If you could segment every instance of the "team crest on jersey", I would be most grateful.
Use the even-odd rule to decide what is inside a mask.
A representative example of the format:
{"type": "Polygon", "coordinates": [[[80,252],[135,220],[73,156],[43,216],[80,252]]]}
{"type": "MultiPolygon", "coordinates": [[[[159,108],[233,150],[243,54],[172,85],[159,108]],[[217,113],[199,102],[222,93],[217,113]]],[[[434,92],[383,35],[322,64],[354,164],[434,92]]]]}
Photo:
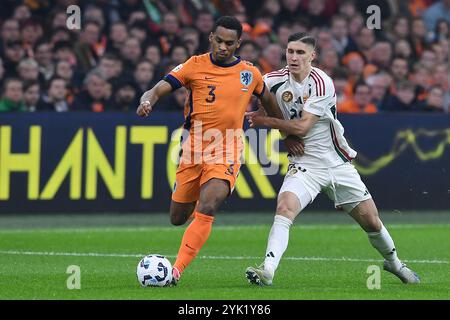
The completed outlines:
{"type": "Polygon", "coordinates": [[[303,103],[307,103],[306,102],[309,97],[309,95],[305,94],[303,97],[303,103]]]}
{"type": "Polygon", "coordinates": [[[243,85],[248,86],[252,83],[253,77],[253,76],[252,72],[248,71],[241,71],[240,74],[240,80],[243,85]]]}
{"type": "Polygon", "coordinates": [[[286,92],[283,92],[282,96],[281,96],[283,101],[285,102],[289,102],[292,101],[293,97],[293,96],[292,92],[288,91],[284,91],[286,92]]]}

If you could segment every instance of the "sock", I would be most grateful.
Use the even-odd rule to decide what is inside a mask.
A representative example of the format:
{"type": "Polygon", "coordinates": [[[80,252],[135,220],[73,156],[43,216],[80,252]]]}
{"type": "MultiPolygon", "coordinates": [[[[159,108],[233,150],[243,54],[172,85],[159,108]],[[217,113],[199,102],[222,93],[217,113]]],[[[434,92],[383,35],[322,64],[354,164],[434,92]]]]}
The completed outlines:
{"type": "Polygon", "coordinates": [[[385,228],[383,224],[381,230],[378,232],[368,232],[368,237],[370,242],[374,248],[378,250],[378,251],[391,265],[393,267],[397,270],[401,267],[401,263],[397,256],[396,249],[393,240],[390,235],[386,228],[385,228]]]}
{"type": "Polygon", "coordinates": [[[212,228],[212,224],[214,220],[214,217],[203,214],[199,212],[195,212],[194,217],[192,221],[186,229],[183,236],[176,260],[173,267],[178,269],[181,274],[189,264],[196,256],[209,237],[212,228]]]}
{"type": "Polygon", "coordinates": [[[268,243],[266,251],[266,257],[264,263],[264,268],[268,271],[273,275],[277,268],[283,254],[287,248],[289,239],[289,229],[292,224],[291,220],[283,216],[279,215],[275,215],[274,222],[270,231],[269,236],[268,243]]]}

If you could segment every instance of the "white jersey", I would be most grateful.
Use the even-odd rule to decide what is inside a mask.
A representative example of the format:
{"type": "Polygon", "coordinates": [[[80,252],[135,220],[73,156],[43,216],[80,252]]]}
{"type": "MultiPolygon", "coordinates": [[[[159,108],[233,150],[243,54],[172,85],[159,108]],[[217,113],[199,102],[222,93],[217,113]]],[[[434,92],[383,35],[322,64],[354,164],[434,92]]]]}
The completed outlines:
{"type": "Polygon", "coordinates": [[[356,151],[350,148],[344,137],[344,129],[340,122],[337,120],[336,97],[334,86],[332,80],[326,73],[319,69],[313,67],[309,75],[300,83],[296,81],[290,73],[287,66],[285,68],[266,74],[263,78],[266,85],[270,92],[275,94],[277,102],[281,109],[285,119],[291,119],[300,118],[303,110],[314,114],[320,117],[318,121],[310,130],[304,138],[305,148],[305,152],[303,156],[299,157],[289,156],[290,162],[294,163],[306,168],[331,168],[352,160],[356,155],[356,151]]]}

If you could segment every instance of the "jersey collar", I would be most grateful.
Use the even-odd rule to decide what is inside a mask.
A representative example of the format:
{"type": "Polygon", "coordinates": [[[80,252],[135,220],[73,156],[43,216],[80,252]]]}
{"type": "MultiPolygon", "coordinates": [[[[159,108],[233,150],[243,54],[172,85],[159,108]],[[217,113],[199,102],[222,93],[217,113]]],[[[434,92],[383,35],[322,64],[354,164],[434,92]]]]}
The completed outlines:
{"type": "Polygon", "coordinates": [[[231,67],[237,64],[241,61],[240,56],[236,56],[237,59],[234,61],[228,64],[218,62],[213,59],[212,54],[211,52],[210,54],[210,59],[213,64],[222,67],[231,67]]]}

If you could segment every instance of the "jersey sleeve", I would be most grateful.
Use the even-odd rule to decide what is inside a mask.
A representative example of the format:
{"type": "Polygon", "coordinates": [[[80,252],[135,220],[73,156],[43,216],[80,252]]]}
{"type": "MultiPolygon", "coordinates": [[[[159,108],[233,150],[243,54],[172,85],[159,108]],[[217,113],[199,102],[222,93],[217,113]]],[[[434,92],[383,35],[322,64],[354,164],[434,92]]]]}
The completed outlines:
{"type": "Polygon", "coordinates": [[[258,69],[255,68],[255,78],[256,84],[254,89],[253,94],[259,97],[263,96],[265,90],[265,86],[262,75],[261,74],[258,69]]]}
{"type": "Polygon", "coordinates": [[[327,111],[327,109],[333,99],[335,94],[335,90],[333,85],[331,79],[327,78],[323,79],[323,78],[319,76],[313,77],[314,88],[311,95],[307,100],[304,105],[303,110],[311,113],[316,115],[320,117],[324,115],[327,111]]]}
{"type": "Polygon", "coordinates": [[[179,65],[169,72],[163,79],[168,82],[172,87],[173,91],[183,86],[187,87],[191,79],[195,69],[195,57],[192,57],[182,64],[179,65]]]}

